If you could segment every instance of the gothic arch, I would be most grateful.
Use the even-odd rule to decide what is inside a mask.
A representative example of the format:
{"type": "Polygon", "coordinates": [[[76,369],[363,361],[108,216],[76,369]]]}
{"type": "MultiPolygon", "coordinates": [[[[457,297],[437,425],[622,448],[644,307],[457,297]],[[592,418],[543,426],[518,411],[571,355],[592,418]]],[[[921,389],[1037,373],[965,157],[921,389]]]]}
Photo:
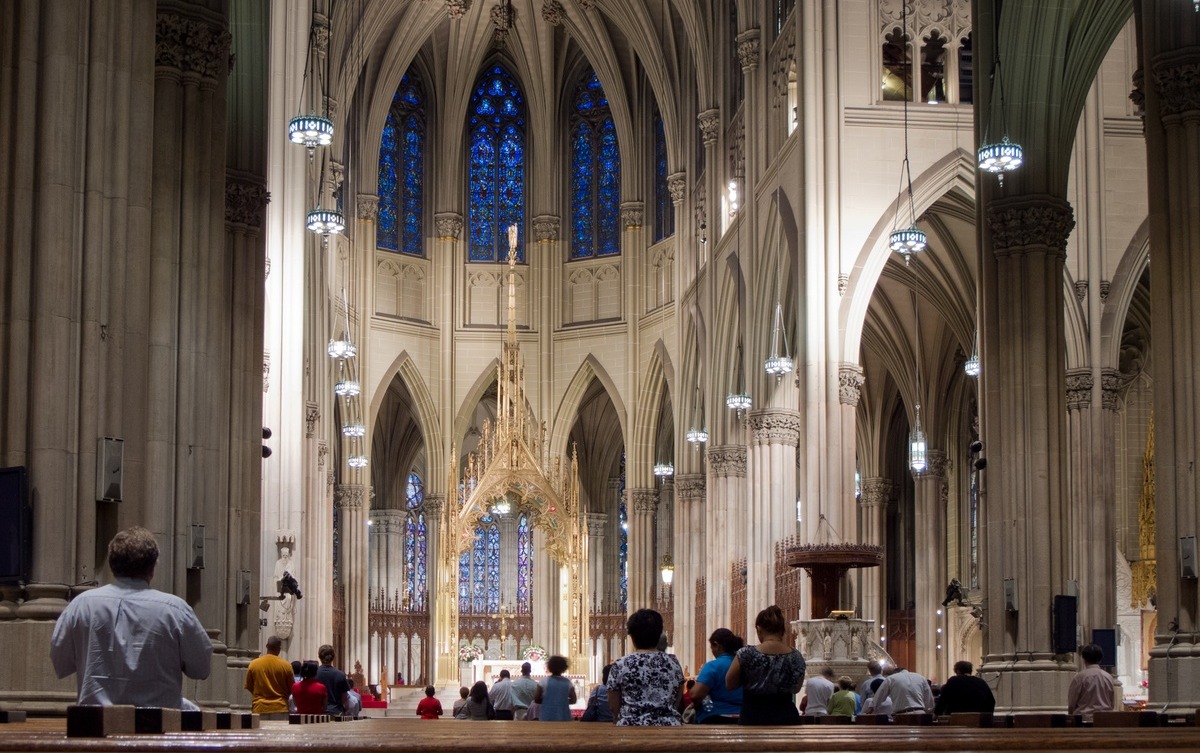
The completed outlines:
{"type": "Polygon", "coordinates": [[[445,475],[443,453],[438,451],[442,444],[442,433],[436,405],[418,368],[410,354],[406,350],[400,352],[392,362],[381,374],[371,392],[371,398],[368,410],[368,437],[371,436],[390,383],[397,377],[402,381],[412,395],[426,450],[427,475],[426,487],[432,493],[441,493],[445,475]]]}
{"type": "Polygon", "coordinates": [[[583,398],[593,377],[602,385],[612,403],[620,422],[621,436],[628,442],[628,413],[615,382],[593,354],[589,353],[584,359],[569,383],[560,402],[553,421],[549,435],[548,444],[551,452],[565,457],[570,456],[569,437],[583,398]]]}
{"type": "Polygon", "coordinates": [[[627,485],[632,488],[649,486],[653,478],[645,475],[645,469],[650,468],[658,459],[653,456],[658,432],[659,407],[665,392],[668,398],[677,394],[673,385],[673,370],[663,341],[659,339],[655,342],[648,365],[645,369],[638,391],[640,398],[631,442],[626,445],[627,457],[633,457],[636,461],[627,463],[627,485]]]}
{"type": "MultiPolygon", "coordinates": [[[[1143,271],[1149,263],[1149,221],[1147,217],[1141,224],[1131,239],[1113,275],[1109,294],[1101,321],[1101,332],[1103,356],[1101,366],[1111,368],[1119,368],[1122,334],[1132,300],[1143,271]]],[[[1100,290],[1096,289],[1089,294],[1100,295],[1100,290]]]]}

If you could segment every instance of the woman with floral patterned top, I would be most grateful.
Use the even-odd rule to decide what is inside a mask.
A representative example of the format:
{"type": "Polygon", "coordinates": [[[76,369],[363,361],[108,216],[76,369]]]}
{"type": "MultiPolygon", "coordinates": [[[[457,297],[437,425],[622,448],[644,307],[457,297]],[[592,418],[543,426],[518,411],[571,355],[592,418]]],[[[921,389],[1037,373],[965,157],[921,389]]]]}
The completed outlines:
{"type": "Polygon", "coordinates": [[[730,689],[743,687],[743,702],[739,725],[780,725],[800,723],[800,716],[793,697],[802,687],[806,667],[806,663],[799,651],[784,643],[787,625],[779,606],[772,605],[757,614],[755,625],[760,645],[745,647],[737,651],[726,676],[726,686],[730,689]]]}
{"type": "Polygon", "coordinates": [[[663,633],[663,622],[661,614],[651,609],[639,609],[627,620],[627,631],[635,648],[633,652],[613,662],[607,685],[609,705],[618,726],[677,726],[681,724],[681,708],[685,678],[678,661],[674,656],[658,650],[658,642],[663,633]]]}

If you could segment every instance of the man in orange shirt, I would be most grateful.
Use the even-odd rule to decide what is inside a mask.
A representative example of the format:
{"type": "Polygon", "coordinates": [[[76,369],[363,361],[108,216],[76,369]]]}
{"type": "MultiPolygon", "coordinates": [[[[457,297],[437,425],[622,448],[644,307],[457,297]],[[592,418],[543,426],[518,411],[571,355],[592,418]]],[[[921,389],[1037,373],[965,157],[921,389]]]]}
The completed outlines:
{"type": "Polygon", "coordinates": [[[266,653],[251,662],[248,666],[244,686],[253,695],[252,712],[267,715],[277,714],[285,716],[289,713],[288,701],[294,681],[293,669],[290,663],[280,657],[281,641],[277,636],[270,636],[266,642],[266,653]]]}

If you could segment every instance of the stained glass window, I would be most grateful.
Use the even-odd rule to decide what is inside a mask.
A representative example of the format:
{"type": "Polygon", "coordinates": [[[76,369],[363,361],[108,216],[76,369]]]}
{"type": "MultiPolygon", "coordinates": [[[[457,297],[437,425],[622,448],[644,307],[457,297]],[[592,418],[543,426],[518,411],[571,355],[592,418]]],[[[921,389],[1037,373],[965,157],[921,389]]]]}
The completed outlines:
{"type": "Polygon", "coordinates": [[[618,487],[619,502],[618,517],[618,527],[619,531],[618,544],[618,558],[620,578],[619,590],[621,611],[627,611],[628,601],[628,511],[625,496],[626,485],[624,455],[622,454],[618,487]]]}
{"type": "Polygon", "coordinates": [[[658,242],[672,235],[675,230],[674,204],[668,188],[668,166],[665,134],[661,115],[656,111],[653,118],[654,178],[655,213],[654,226],[654,241],[658,242]]]}
{"type": "Polygon", "coordinates": [[[532,567],[532,533],[528,517],[523,513],[519,519],[517,530],[517,611],[522,614],[530,614],[532,603],[531,599],[532,567]]]}
{"type": "Polygon", "coordinates": [[[405,564],[405,586],[409,601],[409,608],[415,611],[423,611],[427,596],[427,525],[424,513],[424,492],[423,481],[417,473],[411,471],[406,482],[406,507],[404,560],[405,564]]]}
{"type": "Polygon", "coordinates": [[[571,216],[572,220],[571,259],[577,259],[619,254],[620,250],[620,159],[616,132],[606,96],[596,74],[589,69],[576,86],[570,123],[571,143],[571,216]]]}
{"type": "Polygon", "coordinates": [[[486,588],[486,608],[489,613],[494,613],[498,611],[500,603],[500,532],[498,526],[494,524],[487,529],[486,552],[487,569],[486,588]]]}
{"type": "Polygon", "coordinates": [[[402,79],[396,92],[384,126],[379,157],[377,243],[379,248],[417,255],[423,255],[423,197],[426,123],[424,94],[419,78],[411,70],[402,79]]]}
{"type": "Polygon", "coordinates": [[[459,563],[459,612],[494,613],[500,605],[501,584],[500,577],[500,531],[498,525],[490,515],[481,518],[481,525],[475,528],[471,547],[461,555],[459,563]]]}
{"type": "Polygon", "coordinates": [[[467,124],[468,152],[468,257],[470,261],[497,262],[508,258],[507,226],[516,224],[518,228],[517,258],[523,261],[525,213],[525,117],[523,96],[514,77],[500,64],[490,66],[480,77],[471,96],[467,124]]]}

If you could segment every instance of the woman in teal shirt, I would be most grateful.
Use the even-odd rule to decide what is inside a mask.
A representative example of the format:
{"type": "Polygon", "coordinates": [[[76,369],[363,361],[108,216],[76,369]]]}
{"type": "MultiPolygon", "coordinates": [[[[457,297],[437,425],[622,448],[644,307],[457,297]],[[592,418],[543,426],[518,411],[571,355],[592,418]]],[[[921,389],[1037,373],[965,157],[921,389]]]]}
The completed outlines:
{"type": "Polygon", "coordinates": [[[709,645],[715,658],[703,665],[691,693],[696,715],[696,722],[702,724],[736,724],[742,708],[742,687],[731,690],[726,688],[725,678],[735,654],[744,644],[744,640],[726,628],[717,628],[709,638],[709,645]]]}

